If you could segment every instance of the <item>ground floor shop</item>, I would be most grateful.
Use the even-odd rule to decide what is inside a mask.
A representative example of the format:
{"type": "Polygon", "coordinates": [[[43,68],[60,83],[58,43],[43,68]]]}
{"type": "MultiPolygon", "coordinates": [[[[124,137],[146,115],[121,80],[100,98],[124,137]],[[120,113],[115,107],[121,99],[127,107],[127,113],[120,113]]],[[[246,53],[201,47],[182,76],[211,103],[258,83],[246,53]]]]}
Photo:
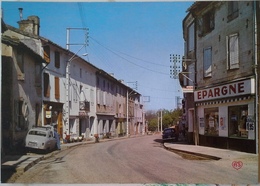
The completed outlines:
{"type": "Polygon", "coordinates": [[[232,149],[252,153],[256,153],[256,133],[257,127],[255,122],[256,116],[255,109],[254,80],[252,79],[246,79],[248,80],[239,81],[220,86],[209,88],[195,92],[195,97],[198,132],[199,132],[199,144],[202,145],[223,148],[232,149]]]}
{"type": "Polygon", "coordinates": [[[80,112],[78,116],[70,116],[69,123],[69,127],[68,131],[64,132],[66,133],[65,137],[69,138],[73,141],[78,141],[84,139],[88,139],[93,138],[94,134],[95,117],[93,116],[89,116],[87,112],[80,112]]]}
{"type": "Polygon", "coordinates": [[[115,136],[117,132],[116,129],[116,122],[114,118],[114,115],[98,115],[97,118],[97,134],[98,134],[100,138],[106,137],[115,136]]]}
{"type": "Polygon", "coordinates": [[[63,126],[63,103],[52,102],[48,101],[44,101],[43,104],[43,117],[44,125],[50,125],[57,126],[57,132],[58,132],[61,137],[64,131],[63,126]]]}

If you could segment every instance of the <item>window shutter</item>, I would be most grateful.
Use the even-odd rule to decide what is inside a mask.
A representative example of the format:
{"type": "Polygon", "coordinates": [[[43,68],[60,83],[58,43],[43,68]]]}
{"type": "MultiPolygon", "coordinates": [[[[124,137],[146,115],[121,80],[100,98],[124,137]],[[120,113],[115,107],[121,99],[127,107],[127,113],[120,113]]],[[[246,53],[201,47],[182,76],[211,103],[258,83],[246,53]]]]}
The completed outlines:
{"type": "Polygon", "coordinates": [[[230,36],[229,45],[229,49],[230,49],[229,53],[230,65],[230,69],[239,68],[239,55],[238,51],[239,53],[238,44],[238,36],[237,34],[230,36]]]}
{"type": "Polygon", "coordinates": [[[58,99],[60,98],[60,88],[59,83],[60,85],[59,81],[59,77],[55,77],[55,98],[58,99]]]}
{"type": "Polygon", "coordinates": [[[49,82],[50,84],[49,79],[49,74],[48,73],[44,73],[44,96],[49,98],[50,96],[50,85],[49,82]]]}

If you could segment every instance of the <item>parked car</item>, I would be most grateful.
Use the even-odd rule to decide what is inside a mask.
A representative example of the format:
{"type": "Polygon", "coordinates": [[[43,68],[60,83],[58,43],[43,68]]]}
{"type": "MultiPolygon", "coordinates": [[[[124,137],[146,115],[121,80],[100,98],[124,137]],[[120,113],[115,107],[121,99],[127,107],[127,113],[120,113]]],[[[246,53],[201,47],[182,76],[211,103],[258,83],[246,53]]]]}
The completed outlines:
{"type": "Polygon", "coordinates": [[[28,149],[37,149],[42,150],[48,152],[56,149],[57,147],[56,143],[57,143],[56,139],[54,138],[54,134],[53,127],[49,126],[44,126],[46,127],[36,127],[29,130],[26,136],[25,143],[25,147],[28,149]]]}
{"type": "Polygon", "coordinates": [[[162,136],[163,141],[178,141],[179,134],[178,133],[176,129],[174,128],[167,128],[165,129],[164,130],[162,136]]]}

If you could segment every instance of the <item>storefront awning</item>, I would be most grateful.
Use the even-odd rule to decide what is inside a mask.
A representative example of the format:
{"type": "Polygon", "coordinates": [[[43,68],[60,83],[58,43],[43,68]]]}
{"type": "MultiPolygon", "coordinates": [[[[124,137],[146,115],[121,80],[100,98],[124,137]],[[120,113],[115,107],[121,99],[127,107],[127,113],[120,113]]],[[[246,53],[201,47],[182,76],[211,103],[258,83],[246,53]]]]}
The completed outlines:
{"type": "Polygon", "coordinates": [[[203,102],[196,103],[196,106],[200,106],[211,105],[222,104],[236,102],[248,100],[252,98],[254,96],[249,95],[247,96],[239,97],[235,98],[225,99],[219,100],[215,100],[203,102]]]}

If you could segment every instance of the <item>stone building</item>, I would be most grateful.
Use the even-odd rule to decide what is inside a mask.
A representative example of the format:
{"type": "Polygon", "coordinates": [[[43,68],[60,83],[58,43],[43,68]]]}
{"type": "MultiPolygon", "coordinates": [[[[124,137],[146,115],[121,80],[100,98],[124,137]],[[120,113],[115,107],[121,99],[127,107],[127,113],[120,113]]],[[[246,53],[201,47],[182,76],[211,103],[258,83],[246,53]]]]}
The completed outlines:
{"type": "Polygon", "coordinates": [[[16,29],[7,25],[6,30],[2,35],[1,39],[2,49],[2,88],[1,95],[2,99],[1,102],[2,140],[2,152],[5,153],[17,152],[17,150],[21,149],[24,144],[24,140],[28,130],[34,126],[42,125],[43,122],[41,117],[42,113],[41,106],[42,108],[42,94],[41,96],[42,89],[41,85],[42,79],[41,73],[42,65],[47,63],[38,52],[40,51],[39,39],[31,34],[21,31],[23,30],[16,29]]]}
{"type": "MultiPolygon", "coordinates": [[[[259,2],[255,1],[232,1],[228,2],[195,2],[188,10],[188,14],[184,21],[185,56],[184,62],[189,61],[193,63],[188,64],[186,71],[195,74],[194,79],[194,121],[193,125],[194,131],[194,139],[196,144],[215,147],[233,149],[248,152],[257,153],[258,149],[258,131],[259,103],[258,99],[259,95],[259,84],[258,80],[259,66],[258,68],[259,51],[257,43],[259,43],[259,2]]],[[[188,120],[193,120],[192,115],[188,115],[188,120]]]]}

